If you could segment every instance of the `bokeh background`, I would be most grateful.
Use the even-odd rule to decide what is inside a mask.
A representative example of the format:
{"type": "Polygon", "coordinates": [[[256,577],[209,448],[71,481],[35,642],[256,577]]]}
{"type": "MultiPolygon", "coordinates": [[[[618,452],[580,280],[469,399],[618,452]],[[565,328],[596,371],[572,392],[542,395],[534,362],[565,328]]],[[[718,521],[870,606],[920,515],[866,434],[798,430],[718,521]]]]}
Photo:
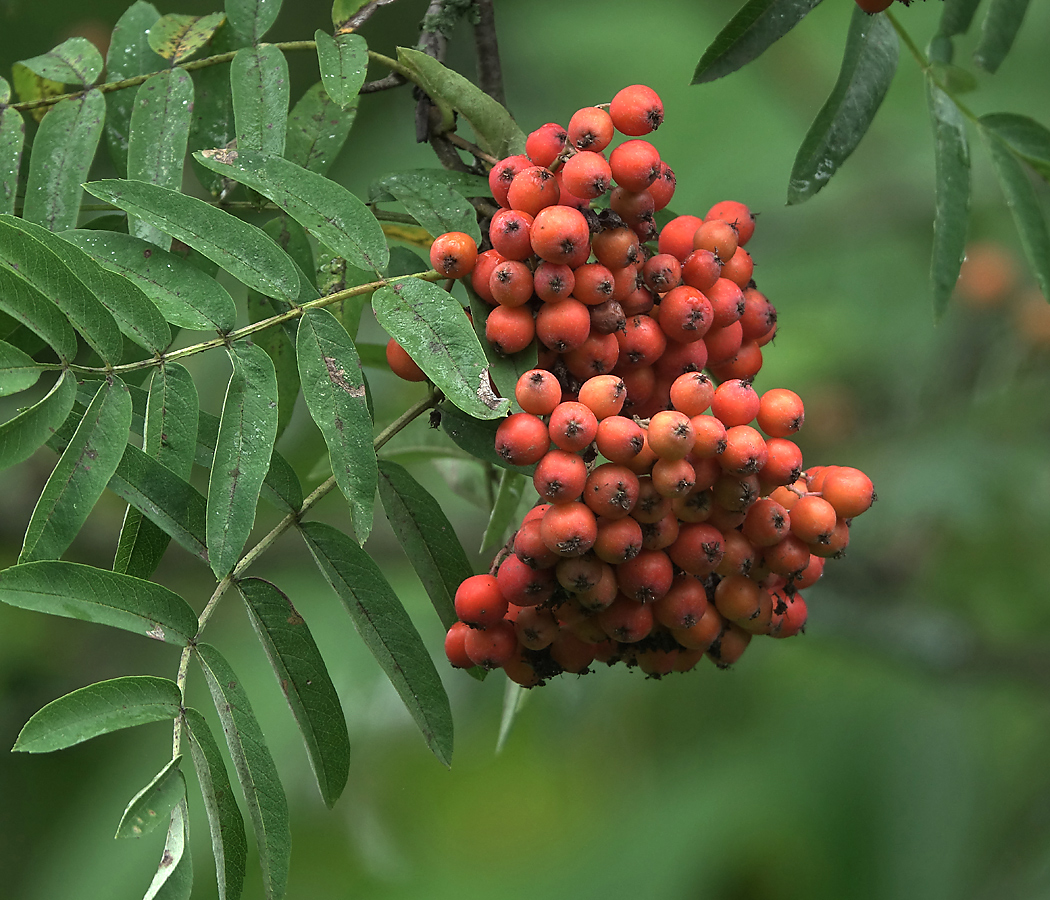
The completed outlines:
{"type": "MultiPolygon", "coordinates": [[[[384,521],[369,542],[435,654],[452,701],[458,737],[451,771],[436,762],[295,537],[286,537],[253,571],[280,584],[310,623],[343,698],[355,755],[347,790],[332,812],[317,795],[294,723],[239,604],[230,594],[208,632],[248,685],[289,795],[294,831],[289,898],[662,898],[668,900],[786,900],[790,898],[1034,898],[1050,896],[1050,457],[1050,327],[1046,303],[1032,287],[1004,201],[975,134],[970,273],[938,325],[926,289],[933,206],[933,159],[920,70],[907,54],[870,134],[826,189],[800,208],[783,204],[793,154],[836,78],[852,2],[828,0],[755,64],[713,85],[689,87],[693,66],[739,0],[663,0],[659,3],[531,0],[496,4],[509,107],[526,131],[643,81],[662,94],[667,118],[655,141],[679,178],[674,210],[701,214],[718,199],[741,199],[760,212],[753,250],[758,284],[779,308],[780,330],[756,386],[790,386],[807,401],[807,422],[798,439],[808,463],[855,464],[874,478],[880,501],[854,527],[849,551],[809,593],[808,633],[790,641],[757,640],[730,672],[703,663],[695,673],[653,681],[618,667],[581,679],[564,676],[530,695],[501,754],[495,751],[505,679],[498,673],[481,684],[443,665],[440,625],[384,521]]],[[[49,757],[0,754],[0,895],[20,900],[137,898],[150,882],[164,833],[118,844],[112,837],[126,802],[168,759],[171,729],[158,725],[109,735],[49,757]]],[[[45,702],[92,681],[134,672],[174,676],[178,650],[91,625],[0,606],[0,748],[10,747],[22,723],[45,702]]],[[[363,97],[357,123],[333,176],[359,192],[385,171],[435,164],[428,148],[414,144],[411,97],[403,90],[363,97]]],[[[126,5],[115,0],[0,0],[0,71],[77,33],[103,39],[126,5]]],[[[978,113],[1008,110],[1050,120],[1049,5],[1033,2],[1013,52],[995,78],[980,74],[969,104],[978,113]]],[[[388,445],[440,498],[468,550],[478,547],[485,516],[470,499],[471,471],[411,461],[410,448],[429,439],[423,422],[388,445]]],[[[46,452],[0,476],[0,564],[13,564],[34,499],[55,460],[46,452]]],[[[107,565],[112,556],[123,508],[110,494],[99,505],[67,558],[107,565]]],[[[425,2],[402,0],[378,13],[362,33],[382,53],[413,42],[425,2]]],[[[315,485],[323,443],[301,404],[280,448],[315,485]]],[[[288,2],[270,37],[299,40],[330,26],[327,1],[288,2]]],[[[214,582],[172,547],[159,575],[200,610],[214,582]]],[[[197,899],[215,896],[214,871],[200,797],[190,785],[197,899]]],[[[373,373],[378,418],[391,420],[421,391],[373,373]]],[[[204,407],[218,413],[228,372],[221,358],[195,358],[204,407]]],[[[921,46],[932,35],[942,4],[933,0],[893,9],[921,46]]],[[[472,34],[461,25],[450,45],[450,64],[473,73],[472,34]]],[[[293,100],[317,78],[314,58],[292,55],[293,100]]],[[[211,706],[198,669],[191,669],[190,701],[201,710],[211,706]]],[[[210,13],[215,4],[157,2],[162,12],[210,13]]],[[[346,506],[329,496],[318,515],[346,526],[346,506]]],[[[259,872],[251,860],[245,898],[262,897],[259,872]]],[[[965,64],[977,38],[960,39],[956,58],[965,64]]]]}

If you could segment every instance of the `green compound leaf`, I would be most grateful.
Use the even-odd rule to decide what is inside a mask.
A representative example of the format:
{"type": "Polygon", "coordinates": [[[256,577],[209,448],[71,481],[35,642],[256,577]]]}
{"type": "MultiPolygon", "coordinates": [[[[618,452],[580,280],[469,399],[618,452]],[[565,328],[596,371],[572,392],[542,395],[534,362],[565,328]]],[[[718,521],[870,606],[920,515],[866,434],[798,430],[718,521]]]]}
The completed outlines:
{"type": "MultiPolygon", "coordinates": [[[[128,179],[156,184],[175,191],[181,190],[183,177],[183,163],[186,153],[193,106],[194,88],[190,75],[184,69],[176,68],[151,77],[138,88],[130,119],[127,163],[128,179]]],[[[130,233],[169,249],[171,240],[157,229],[134,218],[129,223],[130,233]]]]}
{"type": "Polygon", "coordinates": [[[995,73],[1009,52],[1018,33],[1029,4],[1029,0],[991,0],[982,26],[981,37],[974,54],[975,63],[989,73],[995,73]]]}
{"type": "Polygon", "coordinates": [[[4,342],[0,342],[0,397],[6,396],[20,392],[30,387],[38,381],[42,371],[32,358],[17,348],[4,342]]]}
{"type": "Polygon", "coordinates": [[[485,554],[503,545],[509,530],[515,523],[515,514],[521,501],[528,479],[519,473],[506,470],[502,471],[496,496],[479,551],[480,554],[485,554]]]}
{"type": "Polygon", "coordinates": [[[176,645],[184,645],[197,633],[197,615],[179,595],[158,584],[86,565],[62,561],[41,561],[13,566],[0,572],[0,600],[13,606],[119,628],[176,645]]]}
{"type": "Polygon", "coordinates": [[[853,151],[865,134],[882,102],[895,74],[899,51],[897,35],[888,19],[882,15],[869,16],[858,8],[853,11],[844,57],[837,82],[804,139],[794,162],[788,189],[788,205],[802,202],[816,194],[824,186],[853,151]]]}
{"type": "Polygon", "coordinates": [[[12,319],[39,336],[41,340],[53,348],[63,362],[71,362],[77,354],[77,337],[65,315],[60,311],[57,305],[5,265],[0,265],[0,310],[12,319]]]}
{"type": "MultiPolygon", "coordinates": [[[[136,0],[118,20],[113,30],[107,55],[106,71],[109,81],[120,81],[164,69],[165,63],[150,47],[148,39],[149,30],[160,17],[160,13],[152,3],[136,0]]],[[[119,174],[126,177],[131,114],[135,101],[135,92],[130,90],[111,91],[106,95],[107,109],[105,130],[111,158],[119,174]]]]}
{"type": "Polygon", "coordinates": [[[433,663],[410,618],[375,562],[354,540],[331,526],[318,522],[300,524],[300,529],[320,570],[346,608],[359,633],[399,694],[435,756],[446,765],[450,765],[453,741],[453,725],[448,699],[433,663]]]}
{"type": "Polygon", "coordinates": [[[334,37],[318,29],[315,34],[315,40],[321,77],[325,91],[338,106],[344,110],[355,102],[365,78],[368,62],[368,48],[365,39],[357,34],[339,34],[334,37]]]}
{"type": "Polygon", "coordinates": [[[276,378],[273,364],[263,349],[249,342],[239,342],[230,346],[229,352],[233,368],[223,407],[209,482],[207,512],[207,529],[209,564],[219,579],[228,574],[236,563],[254,523],[260,491],[269,467],[276,437],[278,415],[276,378]]]}
{"type": "Polygon", "coordinates": [[[210,827],[213,854],[216,866],[218,893],[220,900],[237,900],[241,893],[247,865],[247,845],[243,820],[235,799],[222,755],[209,726],[199,711],[186,707],[184,717],[191,739],[190,747],[210,827]]]}
{"type": "Polygon", "coordinates": [[[291,842],[287,800],[271,755],[242,683],[219,652],[211,645],[203,643],[197,646],[197,656],[205,675],[225,733],[227,743],[245,799],[256,837],[263,877],[263,888],[267,900],[279,900],[284,894],[287,882],[291,842]]]}
{"type": "Polygon", "coordinates": [[[459,585],[474,573],[456,533],[435,498],[401,465],[385,459],[379,462],[379,490],[385,512],[393,530],[424,587],[445,629],[449,629],[457,619],[454,606],[454,597],[459,585]]]}
{"type": "Polygon", "coordinates": [[[92,326],[100,335],[95,341],[105,340],[110,354],[117,350],[117,341],[107,318],[97,307],[101,305],[111,316],[120,332],[145,349],[157,354],[166,348],[172,339],[170,330],[157,308],[138,287],[108,271],[88,255],[67,241],[68,232],[55,234],[37,225],[14,217],[0,216],[0,236],[6,226],[18,229],[42,245],[62,262],[95,298],[76,299],[84,293],[80,285],[66,286],[59,278],[65,274],[47,254],[34,253],[34,263],[45,267],[39,277],[22,276],[42,289],[48,288],[62,291],[65,298],[59,305],[67,310],[72,321],[85,320],[106,324],[92,326]]]}
{"type": "MultiPolygon", "coordinates": [[[[277,438],[283,434],[292,416],[295,403],[300,391],[300,379],[294,345],[286,330],[282,327],[270,327],[253,334],[252,340],[267,353],[273,363],[278,387],[278,415],[277,438]]],[[[249,291],[247,301],[249,319],[253,324],[264,320],[274,315],[274,309],[269,299],[254,291],[249,291]]]]}
{"type": "Polygon", "coordinates": [[[366,400],[366,389],[360,362],[354,343],[338,320],[325,309],[310,309],[300,319],[296,345],[296,352],[304,395],[311,414],[325,438],[337,484],[350,505],[355,533],[362,545],[371,531],[378,475],[373,440],[373,427],[366,400]]]}
{"type": "Polygon", "coordinates": [[[180,714],[181,695],[176,683],[168,679],[151,676],[127,676],[93,684],[65,695],[53,701],[34,714],[22,729],[14,746],[13,751],[34,753],[49,752],[69,747],[102,734],[155,721],[172,720],[180,714]]]}
{"type": "Polygon", "coordinates": [[[134,236],[109,231],[73,230],[62,234],[63,238],[84,251],[110,272],[119,274],[138,287],[155,306],[166,321],[179,327],[194,330],[227,332],[235,328],[237,312],[235,303],[226,289],[196,266],[181,257],[134,236]]]}
{"type": "MultiPolygon", "coordinates": [[[[226,147],[234,140],[235,135],[230,68],[228,63],[211,66],[192,72],[195,85],[195,100],[188,148],[191,154],[199,150],[226,147]]],[[[199,165],[191,156],[192,167],[200,182],[213,196],[218,196],[230,187],[221,177],[199,165]]],[[[225,53],[238,49],[242,45],[228,28],[222,28],[213,39],[212,53],[225,53]]]]}
{"type": "Polygon", "coordinates": [[[189,900],[192,889],[193,874],[190,851],[189,818],[186,800],[182,798],[172,810],[164,848],[158,869],[149,888],[144,896],[144,900],[189,900]]]}
{"type": "Polygon", "coordinates": [[[127,386],[115,377],[101,386],[44,487],[28,526],[19,562],[59,558],[76,536],[115,471],[127,444],[132,414],[132,405],[127,386]]]}
{"type": "Polygon", "coordinates": [[[186,796],[186,787],[185,778],[180,768],[181,756],[173,759],[140,791],[134,796],[127,806],[119,824],[115,837],[119,839],[128,838],[136,838],[151,832],[159,825],[170,822],[171,810],[186,796]]]}
{"type": "Polygon", "coordinates": [[[271,200],[333,251],[358,267],[379,272],[388,264],[389,256],[385,236],[379,223],[365,205],[353,194],[335,182],[279,157],[255,151],[206,151],[194,155],[202,165],[256,190],[271,200]]]}
{"type": "Polygon", "coordinates": [[[16,65],[24,66],[40,77],[59,83],[86,87],[95,83],[103,69],[103,58],[94,45],[84,37],[72,37],[50,51],[42,55],[19,61],[16,65]]]}
{"type": "Polygon", "coordinates": [[[491,189],[487,177],[467,172],[460,172],[435,169],[420,168],[401,171],[382,176],[371,183],[369,187],[369,202],[385,202],[395,199],[395,195],[390,186],[400,182],[411,185],[422,184],[429,186],[442,185],[450,188],[461,197],[491,197],[491,189]]]}
{"type": "Polygon", "coordinates": [[[302,734],[316,781],[322,797],[329,809],[335,804],[345,787],[349,773],[350,741],[338,694],[307,625],[285,594],[270,582],[250,577],[237,583],[246,605],[254,628],[261,642],[302,734]]]}
{"type": "Polygon", "coordinates": [[[486,324],[492,308],[478,297],[468,284],[466,288],[470,301],[472,323],[489,363],[491,378],[501,396],[508,399],[512,411],[521,411],[520,406],[514,398],[516,385],[521,375],[537,366],[538,354],[536,341],[523,350],[511,355],[501,355],[485,337],[486,324]]]}
{"type": "Polygon", "coordinates": [[[28,459],[43,444],[47,441],[66,419],[72,409],[76,393],[76,378],[67,371],[62,373],[50,392],[36,404],[20,413],[0,426],[0,471],[28,459]]]}
{"type": "Polygon", "coordinates": [[[936,208],[934,224],[934,237],[930,276],[935,316],[942,317],[954,289],[965,253],[970,194],[970,159],[964,119],[954,101],[928,77],[926,81],[927,102],[933,127],[936,170],[936,208]]]}
{"type": "Polygon", "coordinates": [[[281,9],[282,0],[226,0],[225,9],[229,26],[238,40],[245,45],[257,44],[274,23],[281,9]]]}
{"type": "Polygon", "coordinates": [[[299,295],[299,278],[294,265],[280,249],[257,228],[206,202],[157,185],[133,181],[104,180],[87,183],[84,187],[95,196],[141,218],[196,250],[248,286],[268,295],[294,301],[299,295]]]}
{"type": "Polygon", "coordinates": [[[944,0],[944,6],[942,11],[939,32],[947,37],[964,34],[968,31],[980,0],[944,0]]]}
{"type": "Polygon", "coordinates": [[[450,401],[477,418],[490,419],[503,417],[509,402],[496,396],[490,387],[488,362],[481,344],[461,306],[450,294],[430,282],[411,278],[377,289],[373,295],[372,306],[380,325],[400,343],[432,381],[443,391],[450,401]]]}
{"type": "Polygon", "coordinates": [[[695,70],[691,84],[706,83],[728,75],[755,59],[798,24],[807,14],[819,4],[820,0],[749,0],[722,30],[703,54],[695,70]]]}
{"type": "Polygon", "coordinates": [[[397,47],[399,61],[416,74],[427,93],[439,106],[445,104],[468,120],[482,149],[499,158],[524,152],[525,135],[504,107],[460,74],[446,67],[432,57],[416,49],[397,47]]]}
{"type": "Polygon", "coordinates": [[[174,66],[188,59],[210,41],[215,32],[225,22],[225,15],[220,12],[204,16],[174,15],[164,15],[150,27],[148,34],[149,45],[155,53],[167,60],[174,66]]]}
{"type": "Polygon", "coordinates": [[[456,231],[469,234],[477,244],[481,244],[481,235],[474,207],[450,184],[419,177],[409,174],[385,178],[383,182],[384,191],[403,204],[406,210],[419,224],[433,236],[438,236],[447,232],[456,231]]]}
{"type": "MultiPolygon", "coordinates": [[[[20,112],[5,106],[6,99],[0,105],[0,213],[6,214],[13,213],[17,196],[18,180],[25,138],[25,125],[20,112]]],[[[0,78],[0,93],[8,93],[9,89],[6,81],[0,78]]]]}
{"type": "Polygon", "coordinates": [[[291,162],[305,169],[323,175],[329,170],[346,141],[357,114],[357,98],[343,111],[327,94],[322,84],[318,82],[306,91],[293,108],[289,116],[284,156],[291,162]]]}
{"type": "Polygon", "coordinates": [[[82,184],[87,178],[102,131],[106,108],[104,95],[95,88],[83,94],[59,101],[44,118],[36,135],[30,160],[23,215],[28,220],[53,231],[63,231],[76,226],[82,194],[82,184]]]}
{"type": "Polygon", "coordinates": [[[980,131],[988,149],[1001,187],[1012,215],[1026,256],[1039,284],[1044,297],[1050,300],[1050,233],[1037,196],[1028,175],[1007,144],[990,125],[981,120],[980,131]]]}
{"type": "Polygon", "coordinates": [[[273,44],[239,50],[231,66],[231,87],[238,148],[244,150],[256,150],[280,156],[284,153],[290,93],[288,66],[283,53],[273,44]]]}
{"type": "Polygon", "coordinates": [[[1050,131],[1040,123],[1028,117],[1009,113],[993,113],[981,117],[981,123],[987,128],[995,132],[1001,140],[1005,142],[1014,153],[1025,161],[1046,181],[1050,181],[1050,131]]]}

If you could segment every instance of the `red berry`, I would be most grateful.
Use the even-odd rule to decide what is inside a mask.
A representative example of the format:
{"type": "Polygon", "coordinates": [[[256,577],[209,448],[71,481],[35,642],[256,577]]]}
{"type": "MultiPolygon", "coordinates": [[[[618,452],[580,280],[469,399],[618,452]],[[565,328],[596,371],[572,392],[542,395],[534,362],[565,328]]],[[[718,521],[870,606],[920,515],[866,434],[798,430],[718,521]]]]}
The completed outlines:
{"type": "Polygon", "coordinates": [[[621,133],[631,136],[642,136],[655,130],[663,123],[664,113],[663,104],[656,92],[644,85],[632,85],[619,91],[611,101],[609,113],[614,125],[621,133]]]}
{"type": "Polygon", "coordinates": [[[430,249],[430,259],[432,268],[449,278],[461,278],[471,273],[478,257],[477,245],[470,235],[460,232],[448,232],[435,239],[430,249]]]}

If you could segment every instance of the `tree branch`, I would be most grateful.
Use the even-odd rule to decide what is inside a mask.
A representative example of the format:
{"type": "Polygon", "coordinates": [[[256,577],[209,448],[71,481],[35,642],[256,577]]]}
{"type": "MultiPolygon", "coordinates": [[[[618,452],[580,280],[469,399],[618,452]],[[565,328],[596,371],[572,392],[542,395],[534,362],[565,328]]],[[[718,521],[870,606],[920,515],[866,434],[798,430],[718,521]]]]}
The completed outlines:
{"type": "Polygon", "coordinates": [[[506,106],[501,64],[499,53],[492,0],[476,0],[479,19],[474,27],[475,45],[477,60],[479,85],[483,91],[502,105],[506,106]]]}

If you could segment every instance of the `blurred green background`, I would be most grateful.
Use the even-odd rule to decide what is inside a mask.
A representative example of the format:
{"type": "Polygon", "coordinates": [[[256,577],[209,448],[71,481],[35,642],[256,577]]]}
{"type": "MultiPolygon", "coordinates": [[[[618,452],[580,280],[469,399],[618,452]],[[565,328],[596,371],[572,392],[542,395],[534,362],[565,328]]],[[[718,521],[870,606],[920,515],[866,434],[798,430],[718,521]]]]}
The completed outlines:
{"type": "MultiPolygon", "coordinates": [[[[499,673],[480,684],[440,662],[441,627],[384,521],[369,542],[436,656],[452,701],[458,736],[451,772],[432,759],[408,716],[294,537],[287,537],[252,571],[282,586],[310,623],[342,696],[356,756],[345,795],[330,813],[317,795],[296,728],[243,611],[231,594],[208,632],[248,685],[289,795],[294,827],[290,898],[659,898],[669,900],[1050,898],[1050,568],[1050,338],[1045,301],[1034,299],[1013,228],[982,148],[975,144],[972,240],[992,244],[992,260],[935,326],[926,285],[933,209],[933,159],[920,72],[908,55],[869,135],[826,190],[800,208],[783,205],[793,154],[835,80],[853,2],[829,0],[754,65],[712,85],[688,87],[694,64],[740,0],[663,0],[659,3],[531,0],[496,4],[509,107],[527,132],[642,81],[661,93],[667,118],[654,141],[679,178],[674,210],[703,214],[717,199],[741,199],[761,213],[752,249],[758,284],[779,308],[780,330],[756,386],[791,386],[808,404],[800,442],[808,464],[855,464],[875,480],[880,502],[854,526],[849,554],[810,591],[807,635],[785,642],[757,639],[737,666],[654,681],[619,668],[533,690],[501,755],[494,752],[505,680],[499,673]]],[[[28,900],[137,898],[146,890],[161,850],[163,832],[119,845],[111,838],[127,800],[169,759],[170,729],[148,725],[43,757],[0,754],[0,896],[28,900]]],[[[0,609],[0,747],[10,747],[23,722],[45,702],[94,680],[132,673],[175,674],[178,652],[116,631],[4,607],[0,609]]],[[[366,97],[334,177],[359,192],[384,171],[435,164],[427,147],[414,144],[411,95],[405,89],[366,97]]],[[[105,35],[124,8],[120,1],[0,0],[0,71],[77,33],[105,35]]],[[[995,78],[981,74],[969,104],[978,113],[1008,110],[1050,120],[1049,4],[1033,2],[1015,48],[995,78]]],[[[0,564],[14,562],[33,501],[54,461],[46,452],[0,477],[0,564]]],[[[67,558],[107,565],[123,510],[111,494],[101,502],[67,558]]],[[[425,2],[402,1],[378,12],[363,34],[382,53],[413,42],[425,2]]],[[[468,550],[478,547],[484,517],[427,463],[412,468],[439,495],[468,550]]],[[[327,2],[289,0],[271,38],[300,40],[329,25],[327,2]]],[[[159,575],[200,610],[214,582],[172,548],[159,575]]],[[[215,896],[214,870],[199,795],[190,788],[197,899],[215,896]]],[[[311,471],[323,444],[301,404],[280,447],[302,471],[311,471]]],[[[422,391],[380,373],[371,377],[380,418],[391,420],[422,391]]],[[[893,9],[921,45],[932,35],[942,5],[934,0],[893,9]]],[[[227,373],[221,358],[196,359],[204,408],[218,412],[227,373]]],[[[472,34],[461,25],[450,46],[450,64],[473,73],[472,34]]],[[[318,77],[310,53],[292,56],[293,99],[318,77]]],[[[211,705],[198,670],[191,668],[190,701],[202,710],[211,705]]],[[[329,496],[318,515],[347,526],[345,504],[329,496]]],[[[423,422],[388,445],[391,453],[427,438],[423,422]]],[[[188,1],[161,12],[211,12],[214,4],[188,1]]],[[[251,862],[245,898],[262,897],[259,873],[251,862]]],[[[976,39],[960,39],[956,59],[965,63],[976,39]]]]}

